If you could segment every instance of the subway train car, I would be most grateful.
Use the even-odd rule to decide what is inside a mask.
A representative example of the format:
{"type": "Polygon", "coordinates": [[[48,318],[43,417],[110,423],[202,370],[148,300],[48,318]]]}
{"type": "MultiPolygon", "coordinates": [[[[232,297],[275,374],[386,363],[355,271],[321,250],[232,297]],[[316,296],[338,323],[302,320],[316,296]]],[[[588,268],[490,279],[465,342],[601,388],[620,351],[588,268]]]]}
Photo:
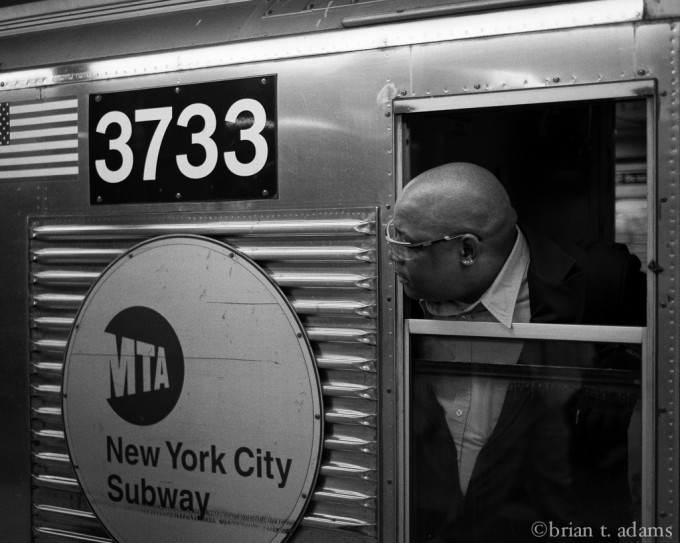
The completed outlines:
{"type": "Polygon", "coordinates": [[[526,465],[549,481],[567,480],[578,516],[555,519],[541,510],[548,501],[566,498],[557,487],[528,488],[516,495],[505,492],[502,473],[491,461],[485,490],[508,543],[540,540],[679,541],[680,531],[678,260],[680,187],[680,4],[675,0],[47,0],[5,3],[0,8],[0,395],[1,406],[0,539],[11,543],[256,542],[355,542],[484,541],[484,522],[472,522],[465,533],[436,527],[437,483],[422,477],[420,383],[501,382],[555,410],[555,425],[542,436],[550,453],[526,465]],[[401,289],[384,235],[402,187],[427,169],[450,162],[474,162],[493,172],[505,186],[523,226],[577,247],[622,243],[640,260],[643,300],[626,300],[634,313],[574,324],[515,324],[427,319],[401,289]],[[558,354],[534,365],[497,364],[499,355],[528,348],[558,354]]]}

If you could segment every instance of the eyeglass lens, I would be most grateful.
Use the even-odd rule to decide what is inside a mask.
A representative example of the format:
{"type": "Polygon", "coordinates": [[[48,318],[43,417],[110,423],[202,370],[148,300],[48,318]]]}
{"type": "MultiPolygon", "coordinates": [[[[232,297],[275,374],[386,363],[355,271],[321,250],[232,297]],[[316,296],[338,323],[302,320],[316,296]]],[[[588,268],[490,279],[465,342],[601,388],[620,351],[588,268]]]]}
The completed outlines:
{"type": "Polygon", "coordinates": [[[389,245],[388,249],[390,257],[395,260],[406,261],[415,259],[416,255],[414,249],[402,246],[394,245],[389,245]]]}
{"type": "MultiPolygon", "coordinates": [[[[388,243],[388,251],[391,258],[403,261],[416,259],[417,254],[417,250],[409,247],[388,243]]],[[[399,236],[392,222],[387,225],[387,231],[389,239],[398,240],[399,236]]]]}

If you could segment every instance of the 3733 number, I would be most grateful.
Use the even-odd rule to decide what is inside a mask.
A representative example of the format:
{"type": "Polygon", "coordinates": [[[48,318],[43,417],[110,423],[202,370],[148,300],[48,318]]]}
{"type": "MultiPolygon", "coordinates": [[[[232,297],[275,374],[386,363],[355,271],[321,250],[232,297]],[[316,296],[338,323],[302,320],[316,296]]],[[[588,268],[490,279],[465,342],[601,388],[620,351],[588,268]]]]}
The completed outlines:
{"type": "MultiPolygon", "coordinates": [[[[255,119],[250,127],[240,130],[240,140],[250,142],[254,148],[254,157],[249,162],[241,162],[234,151],[226,151],[222,153],[224,162],[229,171],[238,176],[245,177],[254,175],[261,171],[266,163],[268,155],[268,145],[261,133],[265,126],[267,119],[265,109],[257,100],[246,98],[237,101],[229,108],[224,118],[226,122],[235,123],[239,115],[246,111],[250,111],[255,119]]],[[[175,121],[179,127],[188,127],[191,118],[198,117],[203,120],[203,129],[191,134],[191,143],[202,147],[204,151],[203,163],[193,164],[189,161],[187,154],[179,154],[175,156],[178,169],[186,177],[192,179],[203,179],[214,171],[219,159],[219,149],[213,138],[217,125],[216,115],[211,107],[203,103],[192,103],[184,108],[175,121]]],[[[106,134],[111,125],[117,125],[119,129],[119,136],[109,140],[109,150],[120,154],[120,165],[116,168],[108,167],[106,159],[95,159],[95,168],[100,178],[107,183],[120,183],[129,177],[133,169],[135,156],[129,144],[133,131],[132,122],[129,116],[121,111],[109,111],[99,121],[96,128],[97,133],[106,134]]],[[[134,122],[153,122],[157,123],[146,153],[142,177],[144,181],[156,180],[158,159],[164,138],[170,125],[173,121],[173,106],[138,109],[134,111],[134,122]]]]}

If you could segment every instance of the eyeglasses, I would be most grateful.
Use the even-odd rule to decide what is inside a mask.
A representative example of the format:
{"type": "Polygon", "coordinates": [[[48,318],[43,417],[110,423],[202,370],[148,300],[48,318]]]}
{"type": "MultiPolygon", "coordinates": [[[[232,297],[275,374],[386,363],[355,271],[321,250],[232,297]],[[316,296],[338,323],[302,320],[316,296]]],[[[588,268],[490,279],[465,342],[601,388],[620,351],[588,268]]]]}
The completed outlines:
{"type": "Polygon", "coordinates": [[[415,260],[419,253],[417,249],[429,246],[439,242],[450,241],[468,236],[478,241],[482,241],[475,235],[470,233],[454,234],[431,240],[420,242],[408,242],[395,239],[396,237],[396,232],[392,219],[386,224],[385,234],[385,238],[389,245],[390,256],[398,260],[403,261],[415,260]]]}

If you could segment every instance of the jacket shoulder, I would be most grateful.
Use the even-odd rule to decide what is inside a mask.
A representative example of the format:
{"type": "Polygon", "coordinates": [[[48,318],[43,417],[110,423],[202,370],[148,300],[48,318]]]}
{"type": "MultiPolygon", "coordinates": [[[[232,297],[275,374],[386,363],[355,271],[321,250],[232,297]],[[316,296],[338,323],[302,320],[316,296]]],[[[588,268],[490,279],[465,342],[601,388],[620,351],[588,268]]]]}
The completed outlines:
{"type": "MultiPolygon", "coordinates": [[[[556,313],[571,316],[564,319],[546,319],[553,322],[631,326],[641,326],[645,324],[646,303],[646,276],[642,273],[640,260],[629,252],[625,245],[611,242],[598,242],[583,246],[559,240],[551,240],[523,230],[529,243],[531,256],[530,295],[537,294],[543,298],[550,298],[552,293],[558,294],[567,286],[570,292],[554,297],[554,301],[566,307],[556,313]]],[[[550,299],[541,299],[541,306],[552,303],[550,299]]]]}
{"type": "Polygon", "coordinates": [[[641,270],[641,263],[638,257],[630,253],[625,244],[598,242],[585,247],[577,263],[586,273],[586,303],[584,315],[584,324],[607,324],[627,326],[644,326],[646,313],[646,276],[641,270]]]}

